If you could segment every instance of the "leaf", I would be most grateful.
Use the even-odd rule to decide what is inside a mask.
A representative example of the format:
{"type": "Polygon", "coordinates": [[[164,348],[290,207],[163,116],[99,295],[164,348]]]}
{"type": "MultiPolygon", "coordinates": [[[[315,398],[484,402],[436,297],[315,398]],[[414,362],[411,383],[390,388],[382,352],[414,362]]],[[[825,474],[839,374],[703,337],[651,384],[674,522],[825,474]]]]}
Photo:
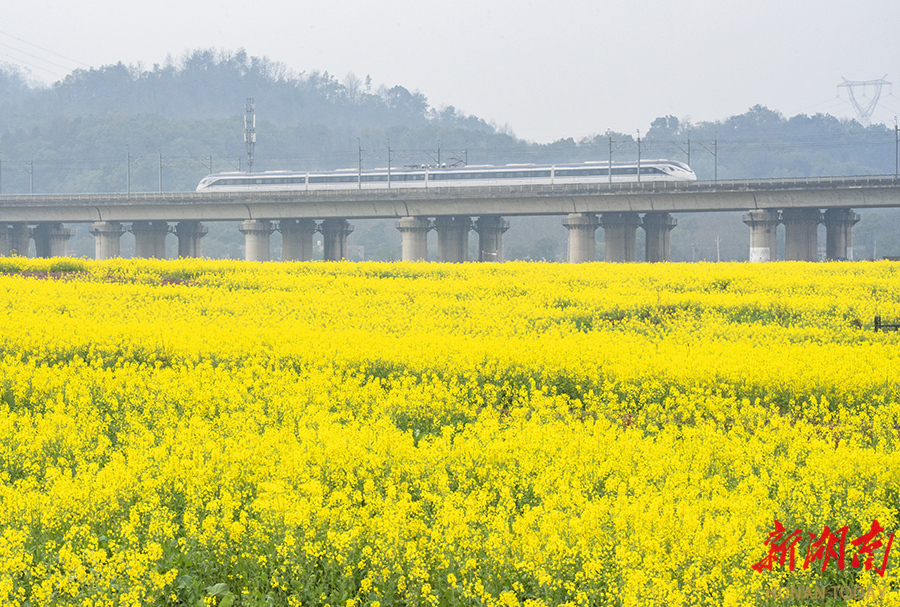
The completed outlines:
{"type": "Polygon", "coordinates": [[[205,589],[206,593],[211,596],[224,596],[229,593],[229,589],[227,584],[223,583],[218,583],[205,589]]]}

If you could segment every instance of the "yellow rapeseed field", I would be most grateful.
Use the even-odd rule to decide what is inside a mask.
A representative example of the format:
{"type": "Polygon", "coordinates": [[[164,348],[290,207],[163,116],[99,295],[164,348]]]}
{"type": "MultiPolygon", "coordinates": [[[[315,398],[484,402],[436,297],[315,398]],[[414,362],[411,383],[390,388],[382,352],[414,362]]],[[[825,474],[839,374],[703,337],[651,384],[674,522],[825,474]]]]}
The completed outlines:
{"type": "Polygon", "coordinates": [[[40,260],[0,259],[0,604],[13,606],[200,605],[239,606],[507,606],[608,605],[613,606],[898,605],[900,541],[879,573],[888,538],[900,525],[900,334],[873,332],[874,316],[900,323],[900,265],[891,262],[824,264],[394,264],[40,260]],[[807,537],[796,546],[797,564],[752,568],[766,558],[775,520],[807,537]],[[824,537],[824,526],[846,539],[845,567],[833,555],[803,566],[813,536],[824,537]],[[875,519],[885,530],[872,567],[850,563],[875,519]]]}

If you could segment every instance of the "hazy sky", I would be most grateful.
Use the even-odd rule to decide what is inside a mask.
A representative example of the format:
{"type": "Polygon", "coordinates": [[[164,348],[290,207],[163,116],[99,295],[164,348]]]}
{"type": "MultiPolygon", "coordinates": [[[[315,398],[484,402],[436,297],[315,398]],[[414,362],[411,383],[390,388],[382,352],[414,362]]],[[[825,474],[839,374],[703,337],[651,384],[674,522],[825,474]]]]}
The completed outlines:
{"type": "MultiPolygon", "coordinates": [[[[839,116],[854,116],[845,88],[837,91],[841,79],[870,80],[886,77],[897,84],[884,90],[873,120],[891,123],[900,109],[900,0],[730,0],[562,0],[543,2],[525,0],[387,1],[161,0],[149,2],[113,0],[0,0],[0,62],[18,64],[46,83],[58,80],[74,69],[121,62],[153,65],[197,48],[244,49],[251,55],[266,56],[296,71],[327,71],[341,80],[350,71],[363,79],[370,74],[375,86],[399,84],[425,95],[433,107],[447,105],[509,127],[520,137],[541,142],[606,132],[607,128],[626,133],[644,132],[654,118],[670,114],[696,122],[723,119],[759,103],[787,115],[824,112],[839,116]]],[[[236,113],[242,110],[245,91],[235,91],[236,113]]],[[[263,118],[264,99],[257,99],[258,114],[263,118]]]]}

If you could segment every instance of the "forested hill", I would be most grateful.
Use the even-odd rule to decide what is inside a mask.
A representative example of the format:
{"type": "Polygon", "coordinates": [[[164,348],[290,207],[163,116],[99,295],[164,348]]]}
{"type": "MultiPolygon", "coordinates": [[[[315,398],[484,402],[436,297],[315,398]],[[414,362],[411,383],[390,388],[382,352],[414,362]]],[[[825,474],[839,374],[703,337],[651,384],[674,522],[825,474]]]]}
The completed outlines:
{"type": "MultiPolygon", "coordinates": [[[[450,107],[432,108],[424,94],[396,85],[374,85],[369,78],[349,74],[339,80],[326,72],[294,73],[278,62],[237,52],[198,50],[150,68],[119,64],[77,71],[50,87],[31,86],[25,74],[0,64],[0,187],[3,193],[84,192],[191,190],[205,173],[247,168],[243,120],[245,99],[255,98],[257,120],[254,170],[303,169],[387,166],[389,147],[392,165],[450,162],[469,164],[633,159],[639,154],[636,137],[617,133],[562,139],[549,144],[535,144],[516,138],[508,127],[500,128],[450,107]]],[[[670,158],[689,162],[703,179],[894,173],[895,132],[881,124],[869,127],[825,115],[785,117],[769,108],[754,106],[744,114],[713,122],[692,123],[669,116],[656,119],[641,141],[641,158],[670,158]]],[[[597,133],[604,132],[606,119],[601,110],[597,114],[597,133]]]]}
{"type": "MultiPolygon", "coordinates": [[[[170,57],[164,65],[155,64],[150,70],[141,65],[129,66],[120,63],[87,70],[77,70],[49,89],[32,89],[25,84],[20,74],[8,70],[0,75],[4,114],[10,109],[27,107],[29,111],[15,119],[27,123],[35,118],[64,115],[69,117],[121,113],[132,115],[149,114],[175,119],[202,120],[232,117],[242,112],[245,97],[258,98],[267,120],[277,124],[339,124],[344,126],[379,128],[402,125],[411,127],[435,120],[445,125],[489,132],[494,130],[480,119],[457,114],[452,107],[440,112],[430,109],[425,96],[400,86],[374,88],[370,78],[361,79],[350,73],[340,82],[327,72],[294,73],[282,64],[269,59],[249,56],[243,51],[232,53],[210,50],[198,50],[186,54],[177,62],[170,57]]],[[[0,117],[0,126],[8,128],[10,116],[0,117]]]]}

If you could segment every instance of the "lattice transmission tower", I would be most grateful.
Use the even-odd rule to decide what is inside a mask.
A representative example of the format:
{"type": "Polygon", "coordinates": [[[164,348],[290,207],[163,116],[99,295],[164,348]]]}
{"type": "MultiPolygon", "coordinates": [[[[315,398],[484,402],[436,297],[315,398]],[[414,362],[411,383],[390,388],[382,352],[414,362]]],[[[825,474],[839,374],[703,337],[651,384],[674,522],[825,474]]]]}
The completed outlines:
{"type": "Polygon", "coordinates": [[[248,98],[245,105],[244,127],[245,126],[244,138],[246,145],[248,172],[253,173],[254,154],[256,139],[255,126],[256,128],[255,105],[253,98],[248,98]]]}
{"type": "Polygon", "coordinates": [[[838,89],[847,88],[850,102],[856,111],[860,124],[867,127],[871,122],[871,116],[876,108],[882,92],[882,87],[886,85],[890,87],[891,83],[887,81],[886,76],[878,80],[858,81],[850,81],[842,77],[843,83],[837,85],[838,89]],[[871,99],[866,98],[866,92],[869,86],[873,88],[873,95],[871,99]],[[858,100],[856,94],[856,89],[862,89],[863,97],[863,101],[858,100]]]}

